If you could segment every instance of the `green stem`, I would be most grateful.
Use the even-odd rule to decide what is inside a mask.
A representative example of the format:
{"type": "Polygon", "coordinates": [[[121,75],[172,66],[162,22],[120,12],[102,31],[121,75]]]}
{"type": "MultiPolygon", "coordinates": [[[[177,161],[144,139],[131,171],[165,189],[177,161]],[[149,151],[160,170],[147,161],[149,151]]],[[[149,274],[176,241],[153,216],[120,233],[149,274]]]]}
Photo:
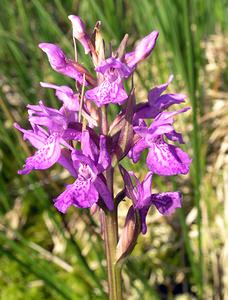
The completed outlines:
{"type": "Polygon", "coordinates": [[[121,274],[121,270],[120,266],[117,265],[116,260],[116,248],[118,239],[117,234],[117,215],[116,210],[115,210],[111,212],[109,211],[104,214],[104,232],[105,248],[107,264],[108,277],[109,297],[110,300],[121,300],[122,298],[122,293],[121,274]]]}
{"type": "MultiPolygon", "coordinates": [[[[108,211],[103,212],[104,237],[106,259],[107,263],[108,280],[109,296],[109,300],[121,300],[122,298],[121,270],[121,267],[117,264],[116,257],[116,251],[118,240],[118,220],[117,209],[117,205],[115,202],[115,207],[112,211],[108,211]]],[[[108,133],[108,128],[107,111],[105,106],[102,106],[100,113],[100,125],[102,134],[107,135],[108,133]]],[[[111,166],[105,173],[107,185],[111,193],[113,199],[113,170],[111,166]]]]}

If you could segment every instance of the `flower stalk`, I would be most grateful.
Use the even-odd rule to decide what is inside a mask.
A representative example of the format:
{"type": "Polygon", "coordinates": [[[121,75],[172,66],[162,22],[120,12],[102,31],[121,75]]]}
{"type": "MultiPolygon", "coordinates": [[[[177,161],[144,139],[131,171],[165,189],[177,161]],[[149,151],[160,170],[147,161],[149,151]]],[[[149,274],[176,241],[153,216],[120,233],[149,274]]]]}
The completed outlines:
{"type": "MultiPolygon", "coordinates": [[[[114,203],[114,209],[111,211],[103,211],[104,233],[104,239],[106,259],[108,278],[109,300],[121,300],[122,298],[121,270],[117,263],[117,257],[116,253],[118,240],[118,222],[117,207],[118,209],[117,203],[114,203]]],[[[107,115],[107,109],[105,105],[100,108],[100,112],[101,134],[107,135],[109,129],[107,115]]],[[[110,166],[108,170],[105,171],[105,175],[108,189],[109,189],[113,199],[113,167],[110,166]]]]}
{"type": "Polygon", "coordinates": [[[121,270],[121,266],[118,265],[116,258],[116,249],[118,240],[117,231],[117,213],[116,209],[111,212],[107,211],[104,215],[104,238],[106,257],[108,277],[109,299],[110,300],[121,300],[122,298],[122,293],[121,270]]]}

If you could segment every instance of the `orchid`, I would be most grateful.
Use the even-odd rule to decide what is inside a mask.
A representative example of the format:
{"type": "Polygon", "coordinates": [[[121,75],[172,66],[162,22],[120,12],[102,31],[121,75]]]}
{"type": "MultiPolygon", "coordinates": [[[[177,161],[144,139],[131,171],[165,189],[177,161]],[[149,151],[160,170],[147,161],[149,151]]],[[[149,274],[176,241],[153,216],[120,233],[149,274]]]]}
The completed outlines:
{"type": "Polygon", "coordinates": [[[165,215],[169,215],[173,213],[177,208],[181,207],[181,203],[182,197],[180,192],[169,192],[153,194],[151,193],[152,177],[153,173],[149,171],[141,183],[133,172],[127,172],[120,164],[120,169],[125,183],[126,193],[127,197],[132,200],[134,210],[138,210],[140,215],[141,221],[141,230],[144,235],[147,232],[146,217],[149,209],[151,205],[155,206],[161,214],[165,215]],[[133,180],[135,183],[134,185],[133,180]]]}
{"type": "Polygon", "coordinates": [[[128,36],[124,37],[117,50],[113,51],[111,46],[108,56],[100,30],[99,21],[94,29],[92,36],[86,32],[85,25],[80,17],[69,15],[72,26],[75,55],[75,59],[69,59],[58,45],[47,43],[42,43],[38,46],[46,53],[50,64],[53,70],[74,80],[71,87],[52,83],[40,82],[41,87],[54,90],[59,106],[58,110],[47,106],[40,100],[38,105],[28,105],[28,120],[32,128],[27,130],[15,123],[14,127],[23,134],[24,139],[29,141],[36,150],[34,154],[26,159],[23,169],[18,171],[19,174],[27,174],[34,170],[48,169],[57,163],[67,170],[73,180],[65,188],[54,200],[54,207],[62,214],[68,213],[69,207],[87,209],[97,207],[96,211],[100,214],[101,226],[105,244],[108,273],[109,297],[113,300],[122,300],[120,273],[116,271],[121,268],[123,263],[133,250],[139,234],[147,232],[147,224],[146,220],[150,207],[154,206],[164,216],[174,213],[176,209],[181,207],[182,197],[180,191],[174,192],[151,193],[152,175],[167,176],[189,173],[191,160],[187,153],[173,143],[184,144],[182,134],[174,130],[174,117],[188,111],[188,107],[178,109],[168,110],[171,106],[184,103],[186,96],[182,94],[164,93],[173,78],[172,74],[167,82],[151,89],[148,93],[148,102],[141,102],[133,83],[132,77],[139,63],[144,60],[153,52],[158,36],[158,31],[153,31],[141,40],[131,52],[126,52],[128,36]],[[122,162],[130,159],[134,164],[138,162],[142,152],[149,148],[146,161],[146,175],[141,182],[134,173],[125,169],[122,162]],[[119,204],[127,198],[131,199],[131,204],[125,217],[125,224],[119,237],[118,232],[118,214],[119,204]],[[90,56],[94,66],[92,72],[79,63],[76,45],[77,41],[83,46],[86,55],[90,56]],[[123,178],[121,191],[117,194],[114,184],[118,171],[123,178]],[[110,104],[118,106],[119,115],[109,115],[109,109],[110,104]],[[130,93],[124,87],[131,81],[130,93]]]}
{"type": "Polygon", "coordinates": [[[119,60],[111,57],[106,60],[102,62],[99,66],[94,69],[103,75],[101,81],[99,85],[93,89],[86,92],[86,98],[95,102],[98,107],[107,104],[112,103],[116,103],[120,105],[129,97],[123,87],[122,78],[127,77],[131,74],[131,71],[126,64],[123,63],[119,60]]]}

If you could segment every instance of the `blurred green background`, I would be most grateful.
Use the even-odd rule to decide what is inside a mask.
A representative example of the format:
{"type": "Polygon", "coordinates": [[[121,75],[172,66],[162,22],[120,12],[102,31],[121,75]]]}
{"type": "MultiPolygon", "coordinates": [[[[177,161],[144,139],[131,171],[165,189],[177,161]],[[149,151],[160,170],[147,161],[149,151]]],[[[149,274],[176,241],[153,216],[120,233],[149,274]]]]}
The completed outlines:
{"type": "MultiPolygon", "coordinates": [[[[150,58],[139,66],[135,80],[137,99],[146,100],[146,91],[156,84],[164,83],[172,72],[176,76],[169,90],[188,94],[187,104],[192,106],[191,112],[178,118],[176,125],[184,134],[186,142],[185,149],[193,159],[191,175],[172,178],[154,178],[154,191],[182,190],[184,195],[184,205],[174,216],[166,218],[151,210],[148,220],[149,226],[147,235],[140,238],[138,244],[123,270],[123,278],[125,289],[125,299],[228,299],[228,123],[228,87],[227,50],[228,9],[226,0],[133,0],[82,0],[51,0],[0,0],[0,212],[0,300],[37,299],[107,299],[107,289],[103,245],[100,237],[99,216],[91,217],[90,211],[72,209],[63,217],[53,208],[52,201],[63,189],[65,184],[72,181],[67,172],[57,166],[43,172],[34,172],[26,176],[17,176],[17,171],[23,164],[24,160],[32,151],[12,125],[15,120],[24,127],[28,126],[25,105],[43,99],[49,105],[59,107],[52,91],[40,88],[39,81],[45,81],[60,84],[72,84],[71,80],[52,71],[45,56],[36,45],[41,42],[57,43],[68,53],[68,57],[73,57],[72,34],[68,14],[75,14],[82,17],[91,33],[96,20],[101,20],[104,37],[116,47],[125,33],[129,33],[129,50],[136,41],[155,29],[161,32],[156,47],[150,58]]],[[[89,67],[89,61],[80,47],[80,59],[89,67]]],[[[144,168],[136,167],[139,176],[143,177],[144,168]]],[[[124,204],[119,215],[122,219],[126,212],[124,204]]],[[[116,188],[121,184],[117,179],[116,188]]]]}

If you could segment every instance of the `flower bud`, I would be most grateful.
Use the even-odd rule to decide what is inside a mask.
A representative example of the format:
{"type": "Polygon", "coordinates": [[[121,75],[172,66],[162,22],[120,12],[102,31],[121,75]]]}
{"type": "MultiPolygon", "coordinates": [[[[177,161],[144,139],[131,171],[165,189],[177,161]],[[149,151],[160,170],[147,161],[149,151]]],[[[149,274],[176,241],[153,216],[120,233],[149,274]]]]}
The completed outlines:
{"type": "Polygon", "coordinates": [[[117,262],[121,261],[119,260],[124,260],[133,250],[136,244],[138,236],[140,232],[141,228],[138,213],[135,209],[131,206],[128,211],[125,221],[125,224],[120,237],[117,247],[117,262]]]}

